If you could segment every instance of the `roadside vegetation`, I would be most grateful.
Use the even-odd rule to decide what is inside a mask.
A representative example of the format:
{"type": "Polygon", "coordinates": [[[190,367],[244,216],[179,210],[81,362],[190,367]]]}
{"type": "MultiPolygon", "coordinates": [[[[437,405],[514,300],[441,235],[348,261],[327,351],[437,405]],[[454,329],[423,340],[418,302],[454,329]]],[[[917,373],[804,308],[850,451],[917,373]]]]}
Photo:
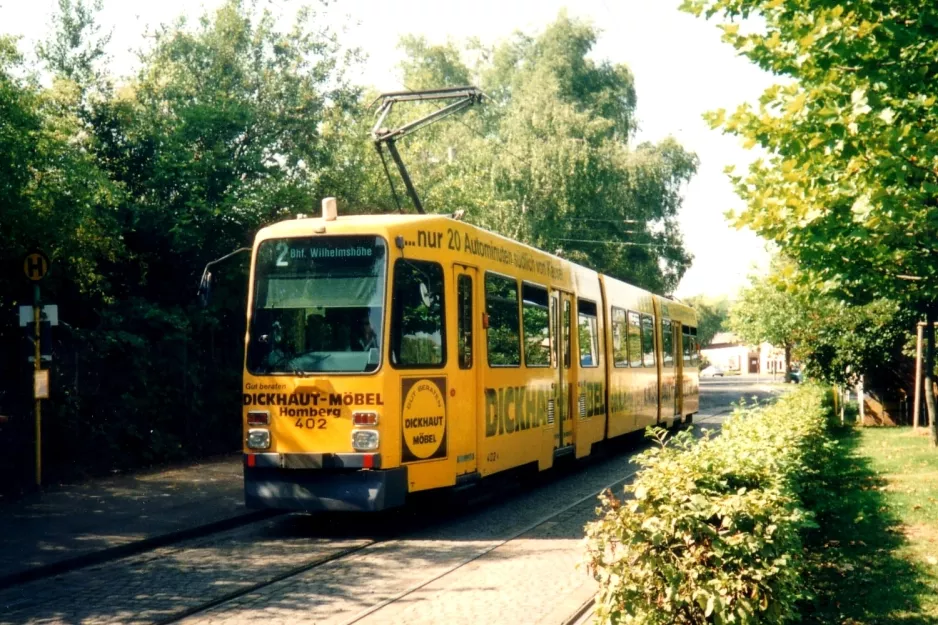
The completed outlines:
{"type": "Polygon", "coordinates": [[[803,550],[806,533],[817,526],[802,499],[811,496],[833,444],[827,432],[829,407],[819,386],[804,386],[767,406],[738,409],[724,425],[720,436],[697,439],[689,432],[682,432],[661,444],[644,453],[637,462],[643,467],[621,500],[608,493],[603,496],[599,519],[586,527],[590,567],[600,585],[596,612],[602,622],[656,624],[676,623],[785,622],[795,619],[799,603],[809,595],[803,576],[806,565],[803,550]]]}
{"type": "Polygon", "coordinates": [[[923,625],[938,622],[938,461],[926,437],[906,428],[857,428],[834,419],[829,393],[810,383],[782,396],[775,404],[738,408],[719,437],[696,439],[685,431],[668,440],[658,431],[660,445],[644,453],[638,461],[643,468],[621,498],[610,492],[603,496],[598,518],[586,527],[590,568],[600,585],[596,611],[598,622],[646,624],[685,623],[773,623],[923,625]]]}

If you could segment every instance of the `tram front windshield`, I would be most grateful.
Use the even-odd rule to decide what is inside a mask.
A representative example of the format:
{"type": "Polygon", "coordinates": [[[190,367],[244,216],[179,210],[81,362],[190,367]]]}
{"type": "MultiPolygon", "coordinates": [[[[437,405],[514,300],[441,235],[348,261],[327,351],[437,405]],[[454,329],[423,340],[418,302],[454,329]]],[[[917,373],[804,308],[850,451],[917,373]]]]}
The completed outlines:
{"type": "Polygon", "coordinates": [[[384,240],[374,236],[335,236],[265,240],[259,245],[256,258],[253,307],[247,349],[248,370],[255,374],[362,373],[376,370],[380,366],[387,255],[384,240]]]}

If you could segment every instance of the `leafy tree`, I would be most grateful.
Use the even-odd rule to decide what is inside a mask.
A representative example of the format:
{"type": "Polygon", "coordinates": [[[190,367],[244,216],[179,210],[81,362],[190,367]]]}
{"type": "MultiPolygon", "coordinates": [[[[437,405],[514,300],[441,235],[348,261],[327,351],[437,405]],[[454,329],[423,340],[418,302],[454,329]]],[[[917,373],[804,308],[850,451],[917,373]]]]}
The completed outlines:
{"type": "Polygon", "coordinates": [[[860,374],[872,374],[883,379],[882,373],[900,354],[905,341],[910,320],[895,303],[885,299],[877,299],[863,305],[852,305],[825,292],[810,274],[798,270],[789,260],[778,258],[773,261],[769,276],[752,279],[730,311],[729,327],[746,341],[754,343],[765,341],[784,348],[786,355],[786,371],[790,371],[790,359],[795,358],[804,363],[813,378],[840,385],[854,384],[860,374]]]}
{"type": "MultiPolygon", "coordinates": [[[[400,150],[428,210],[447,213],[463,208],[469,221],[657,292],[671,292],[690,263],[676,221],[683,186],[696,171],[697,159],[670,138],[658,144],[629,145],[636,127],[634,82],[628,67],[589,59],[597,34],[596,28],[562,14],[537,37],[520,34],[489,49],[471,41],[462,50],[455,44],[431,45],[422,38],[409,37],[402,39],[404,83],[409,90],[477,83],[490,98],[483,104],[453,120],[430,126],[401,142],[400,150]]],[[[361,157],[374,173],[374,196],[361,198],[388,209],[394,205],[383,181],[383,169],[372,152],[361,157]]],[[[412,107],[387,121],[389,126],[418,115],[428,108],[412,107]]]]}
{"type": "Polygon", "coordinates": [[[783,269],[782,263],[776,263],[773,269],[774,276],[753,279],[748,287],[743,288],[729,312],[728,324],[730,329],[745,342],[752,344],[759,344],[765,342],[784,349],[786,373],[791,371],[792,351],[807,327],[806,311],[810,303],[800,292],[791,292],[778,278],[783,269]]]}
{"type": "Polygon", "coordinates": [[[686,303],[693,307],[697,312],[698,316],[697,336],[701,346],[708,346],[717,333],[725,330],[730,308],[730,300],[725,296],[714,299],[710,299],[703,296],[688,297],[686,303]]]}
{"type": "Polygon", "coordinates": [[[54,31],[48,39],[37,46],[37,55],[51,73],[58,79],[70,81],[81,89],[102,85],[107,80],[106,67],[102,67],[107,59],[105,49],[111,38],[111,34],[101,34],[100,28],[95,19],[97,13],[103,8],[103,0],[95,0],[89,5],[83,0],[58,0],[59,11],[54,16],[54,31]]]}
{"type": "MultiPolygon", "coordinates": [[[[229,449],[238,443],[237,400],[230,392],[240,374],[243,355],[245,274],[234,269],[223,276],[230,285],[208,313],[195,308],[194,291],[203,263],[250,241],[259,225],[318,206],[324,179],[340,177],[344,166],[333,129],[357,102],[360,91],[347,83],[343,72],[356,55],[343,56],[333,35],[316,27],[312,9],[299,10],[294,28],[280,32],[272,15],[251,3],[230,0],[192,26],[180,22],[157,29],[151,48],[141,52],[142,70],[127,83],[113,86],[102,50],[105,40],[95,22],[99,3],[61,0],[53,34],[37,50],[52,81],[47,89],[26,69],[11,39],[0,40],[0,186],[6,201],[0,216],[0,259],[15,268],[28,245],[40,243],[53,260],[53,270],[42,291],[58,305],[71,330],[58,336],[55,368],[57,392],[49,420],[62,426],[45,431],[50,473],[78,466],[97,470],[229,449]],[[102,450],[93,457],[82,455],[86,449],[102,450]]],[[[21,379],[4,375],[0,397],[5,411],[29,409],[21,379]]],[[[32,295],[12,271],[0,274],[0,304],[5,308],[32,295]]],[[[0,319],[0,343],[5,352],[16,350],[20,330],[0,319]]]]}
{"type": "MultiPolygon", "coordinates": [[[[693,13],[724,16],[723,39],[759,66],[778,75],[783,82],[766,90],[756,107],[744,105],[728,116],[722,110],[709,114],[710,123],[768,150],[768,158],[754,163],[747,174],[732,178],[748,206],[734,220],[779,244],[783,251],[854,303],[861,304],[883,296],[925,317],[927,337],[925,395],[931,422],[935,424],[935,399],[931,378],[934,360],[934,334],[932,324],[938,311],[938,268],[930,242],[938,235],[938,98],[933,94],[938,68],[934,60],[938,4],[895,0],[847,5],[820,0],[685,0],[683,8],[693,13]],[[745,21],[757,17],[759,26],[745,21]]],[[[938,426],[932,427],[933,442],[938,445],[938,426]]]]}
{"type": "Polygon", "coordinates": [[[888,380],[898,359],[902,357],[902,348],[908,336],[908,328],[912,320],[911,315],[898,309],[896,302],[880,299],[861,306],[849,306],[842,302],[830,302],[821,318],[813,321],[811,334],[797,353],[813,376],[833,384],[845,386],[854,382],[859,373],[870,375],[875,379],[888,380]]]}

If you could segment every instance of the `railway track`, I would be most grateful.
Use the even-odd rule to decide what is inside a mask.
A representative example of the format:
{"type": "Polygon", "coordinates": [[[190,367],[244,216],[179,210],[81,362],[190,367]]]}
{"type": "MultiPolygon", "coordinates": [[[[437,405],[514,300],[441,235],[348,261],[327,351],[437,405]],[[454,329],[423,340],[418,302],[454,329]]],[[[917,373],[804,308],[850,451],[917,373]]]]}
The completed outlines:
{"type": "MultiPolygon", "coordinates": [[[[355,625],[381,612],[396,603],[405,600],[422,589],[458,571],[464,567],[517,540],[588,502],[595,501],[599,494],[607,490],[614,490],[623,486],[636,475],[637,471],[631,472],[604,485],[550,513],[514,531],[509,535],[445,568],[442,572],[438,572],[341,621],[341,625],[355,625]]],[[[354,548],[332,554],[317,561],[243,589],[231,593],[226,597],[213,600],[161,621],[158,625],[169,625],[225,605],[239,598],[307,573],[330,562],[367,551],[379,545],[383,546],[408,539],[406,534],[373,541],[354,548]]],[[[566,621],[564,625],[581,625],[589,621],[593,603],[592,599],[582,604],[566,621]]],[[[730,411],[724,411],[695,420],[697,424],[712,422],[730,411]]]]}
{"type": "MultiPolygon", "coordinates": [[[[362,557],[374,557],[374,553],[404,553],[408,539],[421,532],[480,512],[480,502],[490,509],[504,502],[509,509],[518,493],[518,487],[485,493],[463,503],[460,509],[438,510],[439,502],[423,503],[423,509],[401,509],[378,517],[364,516],[348,520],[349,528],[324,527],[316,517],[270,518],[229,532],[214,543],[212,535],[187,544],[165,545],[95,570],[77,571],[48,581],[59,599],[55,609],[43,607],[33,599],[38,594],[24,587],[19,601],[7,602],[10,592],[0,593],[0,623],[57,622],[51,615],[76,614],[71,621],[95,623],[98,618],[81,618],[82,603],[105,588],[116,596],[104,621],[166,624],[183,622],[214,611],[237,610],[238,601],[313,575],[329,576],[323,569],[362,557]],[[261,552],[275,565],[251,567],[261,552]],[[127,603],[121,612],[118,595],[125,595],[127,603]],[[63,606],[62,596],[70,596],[73,603],[63,606]],[[129,600],[146,595],[150,603],[129,600]],[[240,561],[244,562],[244,571],[231,567],[240,561]],[[215,557],[222,567],[207,561],[215,557]],[[381,525],[381,531],[372,531],[375,524],[381,525]],[[121,581],[117,586],[105,577],[121,581]],[[182,576],[195,580],[182,582],[182,576]]],[[[414,598],[415,593],[460,571],[472,563],[537,531],[579,506],[590,505],[605,488],[616,488],[634,475],[634,471],[623,476],[620,470],[615,478],[578,496],[565,499],[570,502],[531,521],[520,521],[496,538],[480,540],[480,546],[466,549],[459,557],[403,584],[397,584],[384,596],[345,616],[343,623],[381,620],[383,612],[414,598]]],[[[546,488],[562,480],[550,475],[544,480],[546,488]]],[[[622,454],[614,450],[605,460],[616,459],[622,454]]],[[[700,423],[715,420],[716,415],[696,420],[700,423]]],[[[591,461],[584,466],[596,468],[597,462],[591,461]]],[[[569,482],[574,485],[579,479],[575,474],[569,482]]]]}

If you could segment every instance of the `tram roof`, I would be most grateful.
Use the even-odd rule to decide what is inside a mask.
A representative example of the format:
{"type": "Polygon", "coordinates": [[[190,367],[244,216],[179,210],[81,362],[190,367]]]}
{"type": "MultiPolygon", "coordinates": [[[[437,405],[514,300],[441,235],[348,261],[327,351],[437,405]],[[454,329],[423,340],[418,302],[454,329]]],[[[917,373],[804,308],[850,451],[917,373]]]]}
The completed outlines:
{"type": "MultiPolygon", "coordinates": [[[[311,233],[318,226],[338,225],[342,227],[368,226],[380,228],[391,228],[395,226],[437,222],[456,223],[475,229],[514,245],[522,247],[567,264],[573,273],[582,276],[588,274],[601,275],[596,270],[576,263],[546,251],[467,222],[455,220],[448,214],[388,214],[362,214],[340,215],[333,221],[327,221],[320,217],[300,217],[281,221],[262,228],[257,234],[258,238],[295,236],[307,232],[311,233]]],[[[692,320],[696,323],[696,311],[690,306],[650,292],[625,282],[607,276],[615,281],[657,298],[676,313],[675,317],[686,323],[692,320]]]]}
{"type": "Polygon", "coordinates": [[[454,219],[448,214],[356,214],[352,215],[340,215],[333,221],[326,221],[319,217],[311,217],[288,219],[264,227],[258,233],[258,238],[285,236],[294,236],[318,226],[338,225],[342,227],[368,226],[380,228],[388,228],[419,223],[429,223],[440,222],[450,224],[459,224],[476,230],[511,244],[568,264],[576,271],[596,272],[592,269],[528,244],[510,238],[469,222],[454,219]]]}

